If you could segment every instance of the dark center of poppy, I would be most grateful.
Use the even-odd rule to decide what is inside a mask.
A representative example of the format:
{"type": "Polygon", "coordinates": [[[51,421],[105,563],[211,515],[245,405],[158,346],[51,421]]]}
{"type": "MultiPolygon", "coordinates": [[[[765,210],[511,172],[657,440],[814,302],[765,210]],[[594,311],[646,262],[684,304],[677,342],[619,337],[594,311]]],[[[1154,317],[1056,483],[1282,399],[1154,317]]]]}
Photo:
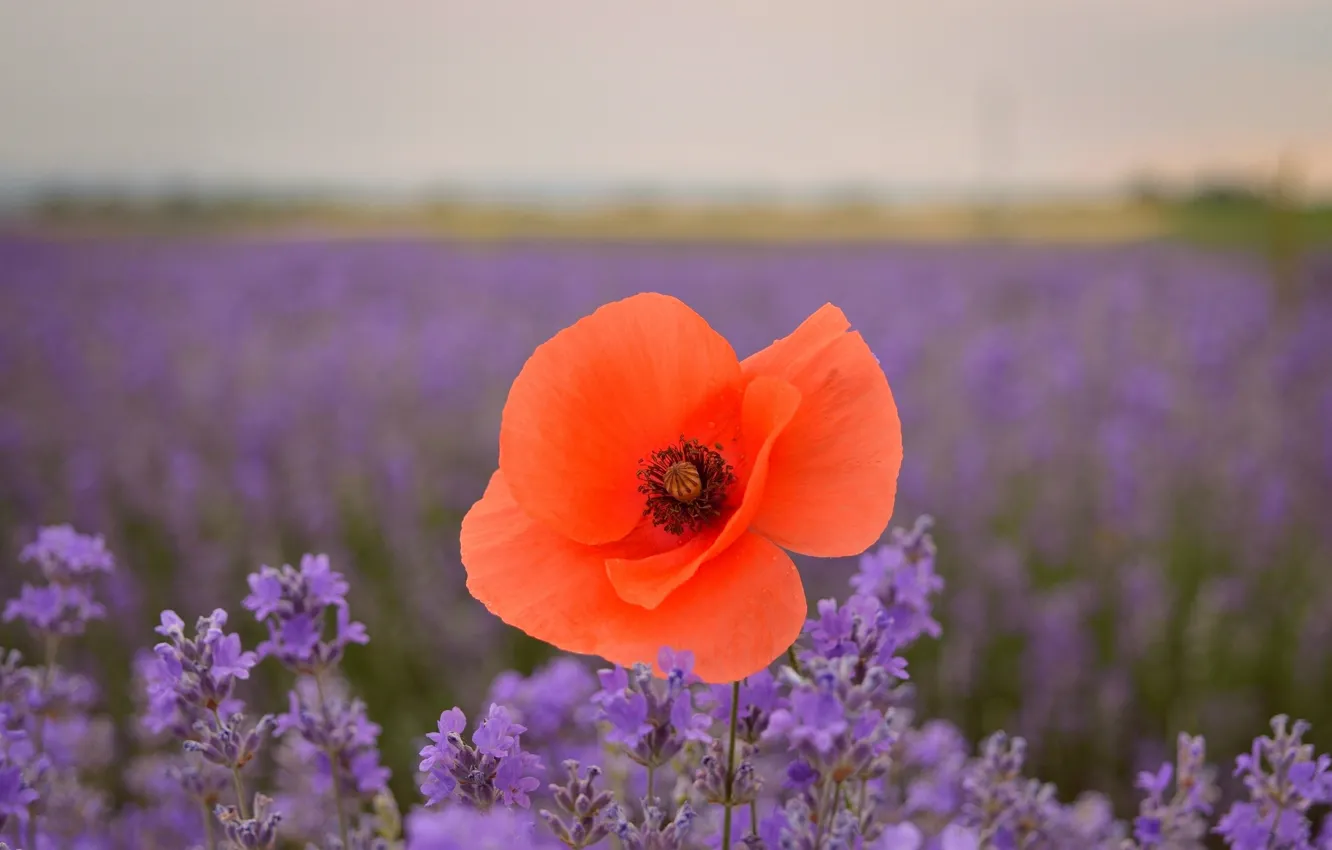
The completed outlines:
{"type": "Polygon", "coordinates": [[[721,443],[714,448],[706,447],[697,440],[681,436],[677,442],[653,453],[647,459],[640,459],[638,491],[647,497],[643,515],[652,517],[654,526],[663,527],[668,533],[680,535],[687,529],[695,531],[720,514],[729,486],[735,482],[733,470],[720,453],[721,443]]]}

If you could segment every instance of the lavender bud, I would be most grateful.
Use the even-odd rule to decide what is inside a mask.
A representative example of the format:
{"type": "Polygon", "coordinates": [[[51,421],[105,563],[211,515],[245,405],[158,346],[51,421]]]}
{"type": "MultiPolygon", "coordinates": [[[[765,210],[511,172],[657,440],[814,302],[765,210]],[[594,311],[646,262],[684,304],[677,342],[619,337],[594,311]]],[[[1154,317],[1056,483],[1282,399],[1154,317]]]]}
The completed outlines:
{"type": "Polygon", "coordinates": [[[253,799],[253,816],[249,818],[242,818],[236,806],[218,806],[215,811],[217,819],[223,826],[226,837],[238,850],[272,850],[276,843],[278,826],[282,819],[281,814],[271,810],[273,800],[258,792],[253,799]]]}
{"type": "Polygon", "coordinates": [[[556,806],[570,819],[565,820],[548,810],[541,810],[539,814],[551,828],[557,839],[570,848],[582,848],[594,845],[602,840],[609,834],[611,825],[607,817],[608,807],[612,806],[613,798],[609,792],[596,790],[593,783],[602,774],[598,766],[589,766],[582,778],[579,774],[579,763],[574,760],[565,760],[564,765],[568,774],[568,780],[562,785],[553,784],[549,786],[556,806]]]}

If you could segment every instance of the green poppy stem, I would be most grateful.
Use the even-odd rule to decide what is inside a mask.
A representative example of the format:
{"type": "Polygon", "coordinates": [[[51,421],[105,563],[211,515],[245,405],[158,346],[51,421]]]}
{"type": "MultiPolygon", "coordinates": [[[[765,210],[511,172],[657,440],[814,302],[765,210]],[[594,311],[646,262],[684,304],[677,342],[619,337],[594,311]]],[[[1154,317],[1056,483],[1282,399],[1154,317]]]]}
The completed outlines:
{"type": "Polygon", "coordinates": [[[726,796],[724,807],[722,838],[722,850],[728,850],[731,846],[732,812],[732,789],[735,771],[735,757],[738,720],[738,708],[740,697],[740,683],[738,679],[733,685],[729,729],[729,739],[727,767],[725,788],[726,796]]]}

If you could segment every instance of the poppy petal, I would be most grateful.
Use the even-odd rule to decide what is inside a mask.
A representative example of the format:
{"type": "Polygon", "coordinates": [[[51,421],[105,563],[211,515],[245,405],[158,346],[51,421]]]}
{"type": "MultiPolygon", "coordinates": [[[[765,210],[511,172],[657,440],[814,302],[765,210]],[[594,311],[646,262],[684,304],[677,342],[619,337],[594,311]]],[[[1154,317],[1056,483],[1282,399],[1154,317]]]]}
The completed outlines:
{"type": "Polygon", "coordinates": [[[775,545],[755,535],[745,533],[651,611],[622,601],[607,579],[604,566],[606,548],[578,544],[532,520],[512,497],[502,472],[496,472],[481,499],[464,518],[460,542],[469,591],[503,621],[566,651],[599,655],[616,663],[652,662],[663,645],[695,653],[695,671],[707,682],[731,681],[756,672],[780,656],[799,634],[808,612],[802,583],[791,559],[775,545]]]}
{"type": "Polygon", "coordinates": [[[531,519],[514,499],[503,471],[495,471],[483,496],[464,516],[460,533],[461,559],[467,574],[467,588],[472,595],[500,619],[534,637],[573,652],[592,652],[596,644],[595,625],[590,614],[607,604],[621,604],[605,577],[604,556],[595,547],[579,544],[531,519]]]}
{"type": "Polygon", "coordinates": [[[785,548],[808,555],[830,557],[862,553],[881,536],[893,512],[897,479],[903,456],[901,426],[893,396],[880,365],[859,333],[849,331],[850,324],[840,309],[827,303],[786,337],[746,359],[742,365],[747,376],[776,375],[792,383],[803,395],[801,406],[772,449],[765,497],[753,522],[753,529],[785,548]]]}
{"type": "Polygon", "coordinates": [[[596,654],[623,665],[639,662],[651,663],[662,646],[695,653],[695,672],[707,683],[731,682],[761,670],[786,651],[799,635],[808,611],[801,578],[790,557],[772,542],[747,532],[717,556],[706,562],[691,579],[679,586],[658,607],[649,610],[623,603],[598,614],[604,618],[596,654]]]}
{"type": "Polygon", "coordinates": [[[623,539],[639,522],[644,504],[635,479],[641,458],[678,438],[685,423],[696,419],[711,406],[739,403],[740,367],[733,349],[701,316],[673,297],[648,292],[605,305],[538,347],[515,379],[503,411],[499,442],[500,466],[514,498],[532,518],[580,543],[597,544],[623,539]]]}
{"type": "Polygon", "coordinates": [[[643,558],[611,558],[606,561],[607,576],[618,594],[626,602],[649,609],[655,608],[674,590],[694,575],[702,564],[717,556],[746,532],[763,499],[772,447],[799,407],[802,395],[788,381],[770,376],[759,376],[746,388],[741,411],[741,455],[751,459],[741,502],[719,531],[694,537],[679,547],[643,558]]]}

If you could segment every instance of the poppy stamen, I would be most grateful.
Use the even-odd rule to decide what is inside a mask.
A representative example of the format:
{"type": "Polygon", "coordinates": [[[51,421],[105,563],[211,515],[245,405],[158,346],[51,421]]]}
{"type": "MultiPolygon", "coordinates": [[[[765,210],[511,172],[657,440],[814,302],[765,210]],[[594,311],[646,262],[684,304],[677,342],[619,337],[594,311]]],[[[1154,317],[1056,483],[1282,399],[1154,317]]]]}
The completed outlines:
{"type": "Polygon", "coordinates": [[[718,443],[714,449],[704,446],[698,440],[681,437],[677,443],[654,452],[649,458],[640,460],[638,491],[648,497],[643,515],[652,517],[654,526],[664,527],[670,534],[681,535],[686,530],[695,531],[720,514],[728,488],[736,481],[732,467],[720,453],[722,446],[718,443]]]}

